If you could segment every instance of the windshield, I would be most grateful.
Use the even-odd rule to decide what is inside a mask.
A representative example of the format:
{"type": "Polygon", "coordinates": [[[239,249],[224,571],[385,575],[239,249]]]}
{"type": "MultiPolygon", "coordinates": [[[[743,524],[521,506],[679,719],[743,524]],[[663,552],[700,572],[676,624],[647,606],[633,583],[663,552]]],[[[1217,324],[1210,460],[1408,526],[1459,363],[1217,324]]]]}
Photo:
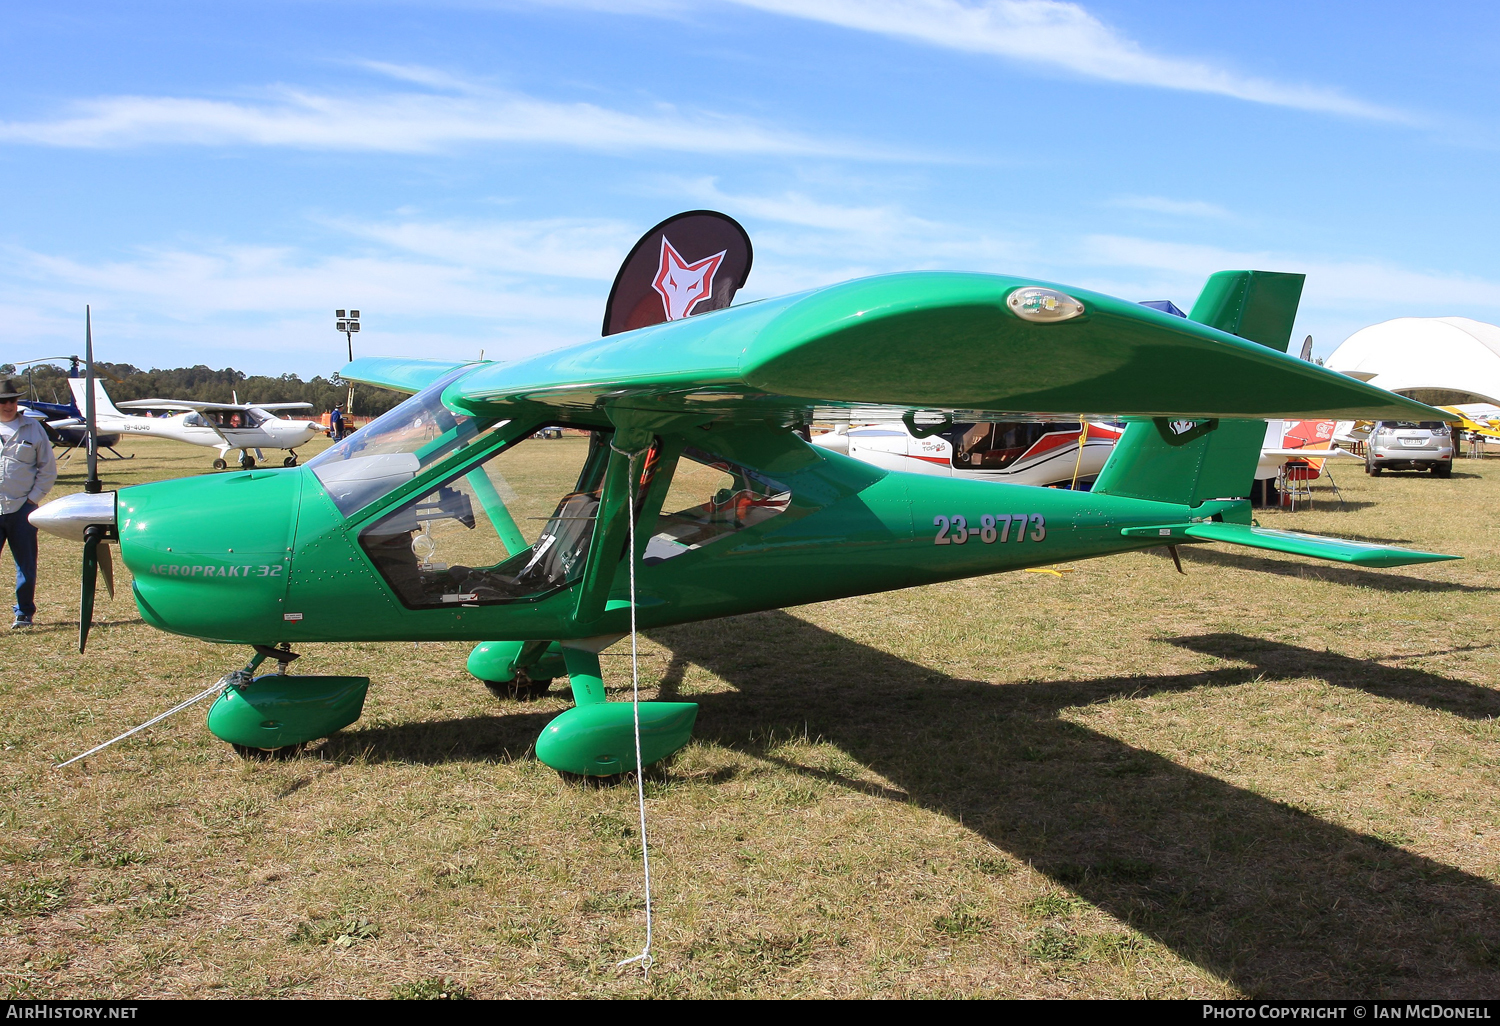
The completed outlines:
{"type": "Polygon", "coordinates": [[[475,439],[482,432],[496,425],[494,421],[484,421],[449,410],[441,401],[443,389],[471,368],[465,367],[454,371],[309,461],[308,465],[343,514],[348,515],[412,479],[420,471],[475,439]]]}

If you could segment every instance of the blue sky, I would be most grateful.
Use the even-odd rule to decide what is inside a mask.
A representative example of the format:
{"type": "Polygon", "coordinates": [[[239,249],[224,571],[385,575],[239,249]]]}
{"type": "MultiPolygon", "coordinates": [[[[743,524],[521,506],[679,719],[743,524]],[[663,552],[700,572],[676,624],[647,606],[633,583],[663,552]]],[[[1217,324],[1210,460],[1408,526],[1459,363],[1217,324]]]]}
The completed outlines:
{"type": "Polygon", "coordinates": [[[366,325],[357,350],[374,355],[512,358],[595,336],[614,269],[639,233],[678,209],[717,207],[744,222],[757,246],[745,300],[892,269],[948,268],[1016,273],[1186,307],[1212,270],[1249,266],[1309,274],[1296,338],[1310,332],[1323,356],[1357,328],[1398,315],[1459,315],[1500,322],[1496,169],[1500,162],[1500,7],[1489,5],[1361,5],[923,0],[613,0],[453,2],[64,3],[7,4],[0,30],[0,362],[78,350],[85,302],[94,306],[99,357],[146,366],[229,365],[255,373],[330,374],[344,359],[332,309],[359,306],[366,325]]]}

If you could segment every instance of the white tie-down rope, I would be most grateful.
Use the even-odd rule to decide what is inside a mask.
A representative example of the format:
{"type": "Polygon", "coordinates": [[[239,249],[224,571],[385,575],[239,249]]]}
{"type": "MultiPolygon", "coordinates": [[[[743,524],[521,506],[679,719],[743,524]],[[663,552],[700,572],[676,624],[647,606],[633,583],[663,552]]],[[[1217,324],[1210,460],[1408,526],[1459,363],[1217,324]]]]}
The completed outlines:
{"type": "Polygon", "coordinates": [[[652,935],[652,913],[649,857],[647,845],[646,812],[644,801],[643,775],[639,710],[639,686],[636,611],[636,540],[635,519],[636,465],[638,453],[627,454],[628,466],[627,502],[628,538],[630,627],[635,751],[636,755],[636,777],[645,898],[646,936],[644,945],[639,955],[617,962],[617,968],[640,961],[647,975],[654,961],[651,955],[652,935]]]}
{"type": "Polygon", "coordinates": [[[238,674],[230,674],[193,697],[102,744],[64,762],[55,764],[54,768],[62,768],[96,753],[163,720],[172,715],[222,690],[240,679],[238,674]]]}

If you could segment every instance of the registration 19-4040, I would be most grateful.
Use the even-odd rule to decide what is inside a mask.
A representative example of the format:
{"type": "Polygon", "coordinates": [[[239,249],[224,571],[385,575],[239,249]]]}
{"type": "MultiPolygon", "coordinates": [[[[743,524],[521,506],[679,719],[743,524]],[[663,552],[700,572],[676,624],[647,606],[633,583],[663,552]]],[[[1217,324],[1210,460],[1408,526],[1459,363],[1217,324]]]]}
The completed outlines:
{"type": "Polygon", "coordinates": [[[985,514],[980,517],[978,529],[971,527],[964,516],[935,516],[932,522],[938,529],[935,539],[937,545],[964,544],[972,538],[977,539],[985,544],[1014,542],[1019,543],[1044,541],[1046,534],[1045,516],[1039,514],[985,514]]]}

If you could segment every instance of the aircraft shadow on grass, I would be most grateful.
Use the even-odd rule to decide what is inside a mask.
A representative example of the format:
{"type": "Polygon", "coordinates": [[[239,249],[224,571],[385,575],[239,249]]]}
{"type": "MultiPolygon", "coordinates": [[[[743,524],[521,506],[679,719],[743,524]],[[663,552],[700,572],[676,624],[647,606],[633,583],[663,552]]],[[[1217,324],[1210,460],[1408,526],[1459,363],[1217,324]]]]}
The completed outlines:
{"type": "MultiPolygon", "coordinates": [[[[925,808],[953,818],[1105,911],[1252,995],[1493,995],[1500,980],[1500,891],[1491,882],[1341,826],[1060,718],[1060,712],[1126,694],[1138,696],[1244,684],[1259,678],[1321,677],[1329,683],[1478,720],[1500,715],[1500,696],[1492,690],[1424,672],[1226,633],[1174,639],[1179,647],[1251,665],[1197,673],[999,686],[951,677],[841,637],[779,611],[743,617],[737,632],[713,623],[652,632],[673,651],[678,676],[685,663],[702,665],[738,689],[738,693],[699,696],[698,737],[765,756],[743,739],[774,728],[819,737],[838,746],[925,808]]],[[[669,671],[662,699],[675,682],[669,671]]]]}
{"type": "MultiPolygon", "coordinates": [[[[1500,591],[1497,587],[1431,580],[1408,576],[1386,570],[1373,571],[1331,563],[1311,564],[1305,561],[1292,561],[1226,552],[1217,549],[1181,546],[1178,550],[1182,562],[1249,570],[1302,579],[1315,579],[1346,586],[1363,587],[1380,591],[1404,593],[1421,592],[1464,592],[1479,593],[1500,591]]],[[[1152,550],[1161,552],[1162,558],[1169,558],[1163,550],[1152,550]]]]}
{"type": "Polygon", "coordinates": [[[1372,501],[1345,499],[1341,499],[1319,492],[1315,504],[1305,507],[1320,512],[1332,512],[1341,513],[1354,512],[1377,505],[1377,503],[1372,501]]]}
{"type": "MultiPolygon", "coordinates": [[[[688,663],[706,667],[737,691],[691,697],[701,705],[696,736],[875,796],[912,803],[950,817],[1113,916],[1253,996],[1482,996],[1500,988],[1500,889],[1489,881],[1333,823],[1061,718],[1061,712],[1123,695],[1141,697],[1274,679],[1320,678],[1334,685],[1479,721],[1500,715],[1500,693],[1420,670],[1227,633],[1169,639],[1172,645],[1248,665],[1184,674],[998,685],[956,678],[855,642],[777,610],[734,619],[655,630],[650,636],[673,652],[659,698],[674,699],[688,663]],[[758,738],[804,733],[833,743],[891,783],[881,787],[777,759],[758,738]]],[[[506,761],[523,758],[553,710],[507,714],[359,729],[338,733],[322,747],[326,758],[435,763],[471,759],[506,761]]]]}
{"type": "Polygon", "coordinates": [[[372,762],[400,762],[431,765],[457,761],[511,762],[529,755],[537,737],[548,722],[559,713],[556,708],[541,712],[517,712],[506,715],[478,716],[456,719],[358,727],[337,732],[316,749],[319,757],[339,761],[361,759],[372,762]]]}

